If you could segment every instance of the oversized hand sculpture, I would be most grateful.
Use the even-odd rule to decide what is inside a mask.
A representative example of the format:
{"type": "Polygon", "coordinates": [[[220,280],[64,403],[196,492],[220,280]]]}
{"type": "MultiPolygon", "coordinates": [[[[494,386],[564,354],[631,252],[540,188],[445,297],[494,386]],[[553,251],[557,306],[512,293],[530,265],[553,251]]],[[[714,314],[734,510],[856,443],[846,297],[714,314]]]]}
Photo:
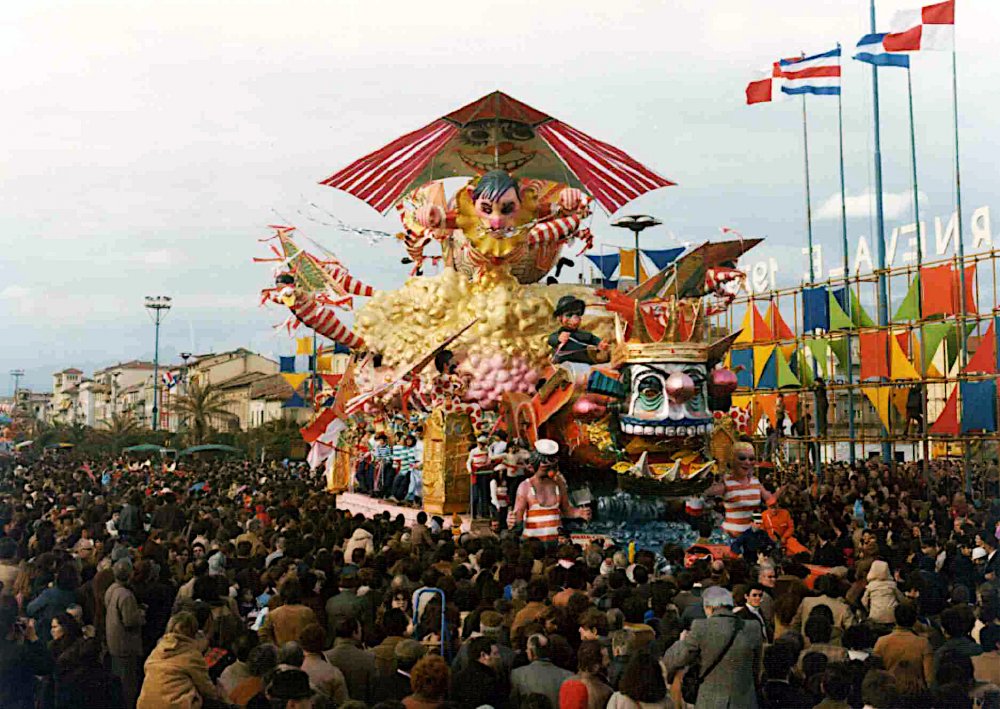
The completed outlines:
{"type": "Polygon", "coordinates": [[[559,199],[559,205],[563,210],[571,212],[577,210],[580,206],[583,200],[584,195],[581,190],[574,188],[564,188],[560,194],[559,199]]]}

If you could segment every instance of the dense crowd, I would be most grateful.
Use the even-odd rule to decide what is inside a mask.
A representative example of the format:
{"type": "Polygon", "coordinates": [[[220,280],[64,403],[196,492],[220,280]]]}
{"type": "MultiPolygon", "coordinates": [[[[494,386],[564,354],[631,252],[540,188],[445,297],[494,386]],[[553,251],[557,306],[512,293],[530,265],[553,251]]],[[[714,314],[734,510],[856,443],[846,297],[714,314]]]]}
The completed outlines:
{"type": "MultiPolygon", "coordinates": [[[[735,553],[691,554],[675,543],[653,550],[564,536],[549,544],[494,525],[463,532],[421,512],[412,526],[387,513],[370,520],[339,511],[319,480],[301,467],[208,461],[173,470],[117,460],[65,460],[31,461],[5,469],[0,484],[0,708],[79,707],[275,707],[569,709],[655,709],[693,703],[702,707],[936,708],[997,706],[1000,665],[998,502],[993,498],[966,500],[960,464],[936,461],[926,477],[918,465],[827,465],[821,485],[794,466],[779,480],[762,480],[777,492],[770,508],[734,540],[735,553]]],[[[708,508],[689,520],[706,549],[721,518],[708,508]]]]}

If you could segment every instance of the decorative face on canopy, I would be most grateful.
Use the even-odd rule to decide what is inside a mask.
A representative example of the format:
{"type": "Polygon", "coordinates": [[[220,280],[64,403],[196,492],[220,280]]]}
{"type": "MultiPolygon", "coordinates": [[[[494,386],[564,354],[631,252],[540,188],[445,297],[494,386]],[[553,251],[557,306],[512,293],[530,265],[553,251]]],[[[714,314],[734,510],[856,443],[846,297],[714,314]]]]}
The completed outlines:
{"type": "Polygon", "coordinates": [[[486,172],[492,170],[501,170],[505,172],[512,172],[524,166],[536,156],[537,152],[529,146],[535,141],[535,131],[531,126],[524,122],[507,119],[481,119],[471,121],[463,127],[460,136],[461,146],[457,151],[462,162],[477,172],[486,172]]]}
{"type": "Polygon", "coordinates": [[[707,382],[707,368],[705,362],[651,362],[625,365],[623,381],[627,388],[627,398],[623,403],[622,413],[619,417],[620,430],[627,434],[665,438],[677,438],[700,436],[711,431],[712,417],[708,407],[706,386],[707,382]]]}

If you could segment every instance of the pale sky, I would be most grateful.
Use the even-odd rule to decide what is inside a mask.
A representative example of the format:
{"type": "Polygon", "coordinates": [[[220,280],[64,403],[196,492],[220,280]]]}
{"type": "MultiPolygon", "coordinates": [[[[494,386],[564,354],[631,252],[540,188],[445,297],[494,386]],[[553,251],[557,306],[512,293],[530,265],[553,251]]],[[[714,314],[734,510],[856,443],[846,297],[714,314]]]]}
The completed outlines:
{"type": "MultiPolygon", "coordinates": [[[[795,284],[804,266],[805,219],[800,106],[796,101],[745,107],[743,88],[776,58],[845,46],[844,111],[851,240],[870,232],[871,97],[869,68],[848,60],[857,39],[869,29],[866,0],[778,3],[757,0],[478,2],[118,1],[91,2],[15,0],[6,4],[0,35],[0,58],[5,70],[0,177],[0,393],[9,393],[11,367],[28,371],[23,385],[47,390],[52,372],[73,365],[88,372],[116,361],[152,357],[154,331],[142,307],[143,295],[172,295],[175,306],[161,330],[161,359],[174,362],[179,351],[207,352],[245,345],[272,356],[289,351],[288,336],[271,329],[287,315],[276,307],[257,308],[259,290],[270,281],[270,267],[252,263],[272,222],[289,221],[333,251],[360,277],[382,288],[403,283],[402,249],[391,241],[376,245],[317,222],[329,219],[311,203],[351,224],[395,231],[399,222],[316,182],[375,148],[497,88],[629,153],[679,186],[649,194],[622,210],[657,215],[666,225],[645,235],[643,245],[659,247],[718,238],[720,225],[768,238],[758,257],[779,256],[781,285],[795,284]]],[[[1000,23],[1000,5],[990,0],[959,0],[957,20],[965,219],[979,206],[1000,209],[993,120],[998,107],[994,30],[1000,23]]],[[[946,216],[954,205],[950,55],[929,53],[913,61],[923,219],[946,216]]],[[[840,237],[835,98],[810,98],[810,151],[816,241],[839,260],[840,237]]],[[[881,72],[887,227],[912,221],[904,72],[881,72]]],[[[600,213],[592,223],[599,242],[627,243],[600,213]]],[[[921,0],[881,0],[880,30],[895,10],[918,7],[921,0]]]]}

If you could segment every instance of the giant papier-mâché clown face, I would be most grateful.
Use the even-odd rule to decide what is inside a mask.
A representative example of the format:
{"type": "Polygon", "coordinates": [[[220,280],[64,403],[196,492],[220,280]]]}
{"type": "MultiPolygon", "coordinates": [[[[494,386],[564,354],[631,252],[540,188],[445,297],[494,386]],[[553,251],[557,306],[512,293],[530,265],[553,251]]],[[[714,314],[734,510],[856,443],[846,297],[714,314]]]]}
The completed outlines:
{"type": "Polygon", "coordinates": [[[472,191],[471,195],[475,212],[484,230],[495,236],[503,237],[514,233],[514,229],[520,224],[518,219],[522,206],[520,189],[516,180],[504,171],[494,170],[483,175],[472,191]]]}
{"type": "Polygon", "coordinates": [[[707,401],[707,368],[705,362],[660,362],[625,364],[623,382],[626,386],[626,396],[619,419],[621,433],[660,438],[678,438],[703,435],[711,431],[712,418],[707,401]]]}

